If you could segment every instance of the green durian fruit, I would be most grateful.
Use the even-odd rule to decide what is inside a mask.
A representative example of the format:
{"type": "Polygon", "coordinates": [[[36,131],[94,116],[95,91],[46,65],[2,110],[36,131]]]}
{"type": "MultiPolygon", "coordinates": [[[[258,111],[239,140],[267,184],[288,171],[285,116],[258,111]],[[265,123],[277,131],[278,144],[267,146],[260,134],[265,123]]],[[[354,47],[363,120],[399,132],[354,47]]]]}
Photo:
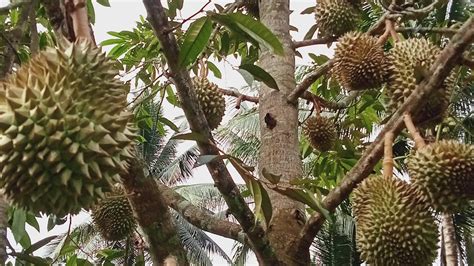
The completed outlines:
{"type": "Polygon", "coordinates": [[[431,265],[437,256],[438,228],[433,215],[417,189],[413,186],[399,179],[376,176],[371,176],[363,181],[353,193],[353,212],[356,222],[356,240],[358,249],[361,253],[361,257],[367,264],[383,266],[387,265],[396,266],[412,266],[431,265]]]}
{"type": "Polygon", "coordinates": [[[430,144],[418,150],[406,160],[409,174],[414,184],[425,196],[427,200],[435,210],[446,213],[455,213],[467,206],[469,200],[474,200],[474,145],[464,144],[451,140],[445,140],[430,144]]]}
{"type": "Polygon", "coordinates": [[[97,48],[88,42],[79,41],[61,48],[49,48],[41,52],[20,68],[0,85],[0,185],[12,203],[32,211],[60,216],[78,213],[82,208],[88,209],[110,189],[110,185],[119,180],[119,174],[126,171],[126,160],[132,156],[129,150],[135,136],[128,123],[131,114],[125,110],[128,89],[115,77],[118,73],[114,70],[113,63],[97,48]]]}
{"type": "Polygon", "coordinates": [[[202,108],[210,129],[216,129],[220,124],[225,113],[225,99],[223,94],[219,89],[217,85],[211,82],[206,78],[194,77],[193,81],[200,106],[202,108]]]}
{"type": "Polygon", "coordinates": [[[321,0],[317,2],[315,10],[316,21],[316,25],[319,30],[318,37],[338,37],[342,35],[347,32],[355,30],[360,19],[360,11],[353,5],[345,0],[321,0]]]}
{"type": "Polygon", "coordinates": [[[122,240],[132,235],[137,226],[136,222],[134,218],[132,208],[126,196],[123,188],[119,186],[116,186],[111,193],[106,193],[106,197],[100,200],[97,205],[92,208],[92,219],[95,226],[98,230],[100,234],[105,240],[114,241],[122,240]]]}
{"type": "Polygon", "coordinates": [[[361,32],[349,32],[340,38],[335,50],[334,61],[334,66],[332,72],[339,83],[349,90],[362,90],[380,87],[386,80],[388,76],[388,71],[389,65],[382,48],[377,42],[377,38],[361,32]]]}
{"type": "MultiPolygon", "coordinates": [[[[388,57],[391,64],[391,75],[387,85],[386,92],[390,99],[388,108],[392,111],[397,110],[416,88],[423,78],[423,72],[430,70],[440,52],[439,48],[426,39],[421,38],[419,39],[408,39],[404,41],[395,43],[394,48],[390,50],[388,57]]],[[[453,74],[444,81],[443,86],[427,97],[425,103],[419,112],[415,114],[414,121],[420,126],[429,126],[441,122],[445,115],[453,89],[453,74]]]]}
{"type": "Polygon", "coordinates": [[[337,138],[337,133],[336,129],[332,120],[325,117],[318,116],[314,116],[307,119],[307,120],[303,127],[304,132],[310,142],[311,146],[316,149],[323,152],[332,149],[334,145],[337,138]]]}

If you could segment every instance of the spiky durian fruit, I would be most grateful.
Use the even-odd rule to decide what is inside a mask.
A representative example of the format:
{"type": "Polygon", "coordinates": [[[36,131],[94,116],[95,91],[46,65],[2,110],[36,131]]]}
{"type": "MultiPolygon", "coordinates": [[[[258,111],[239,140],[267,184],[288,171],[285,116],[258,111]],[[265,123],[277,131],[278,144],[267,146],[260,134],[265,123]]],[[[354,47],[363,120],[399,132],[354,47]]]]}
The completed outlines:
{"type": "Polygon", "coordinates": [[[361,254],[361,258],[371,265],[414,265],[431,265],[437,254],[438,230],[433,215],[415,187],[399,179],[376,176],[371,176],[363,181],[353,194],[353,211],[356,222],[356,242],[361,254]]]}
{"type": "Polygon", "coordinates": [[[92,208],[92,216],[93,222],[103,238],[110,241],[116,241],[124,239],[133,234],[134,231],[137,226],[133,214],[132,208],[125,194],[124,189],[120,186],[115,186],[112,192],[108,193],[105,198],[99,201],[97,205],[92,208]]]}
{"type": "Polygon", "coordinates": [[[113,70],[113,62],[107,59],[101,51],[88,42],[79,41],[59,49],[50,48],[41,52],[0,85],[0,185],[13,203],[32,211],[60,216],[77,213],[83,208],[87,209],[108,191],[111,184],[119,180],[119,173],[126,171],[125,159],[132,157],[129,150],[135,135],[127,125],[131,114],[125,111],[127,88],[115,76],[118,72],[113,70]]]}
{"type": "Polygon", "coordinates": [[[349,3],[345,0],[322,0],[317,2],[316,9],[315,7],[316,24],[319,30],[319,37],[337,37],[342,35],[347,32],[355,30],[360,17],[360,12],[355,7],[355,6],[349,3]]]}
{"type": "Polygon", "coordinates": [[[385,82],[388,75],[389,65],[382,48],[377,42],[377,38],[371,36],[367,34],[359,32],[349,32],[340,38],[335,50],[333,73],[338,81],[348,90],[361,90],[379,87],[385,82]]]}
{"type": "MultiPolygon", "coordinates": [[[[390,98],[389,107],[393,112],[405,101],[416,88],[423,78],[423,72],[429,71],[440,52],[439,48],[426,39],[421,38],[419,39],[408,39],[404,41],[395,43],[394,48],[391,49],[388,57],[391,64],[391,76],[388,81],[387,94],[390,98]]],[[[444,81],[443,86],[427,97],[425,103],[419,112],[414,117],[415,122],[420,126],[427,125],[431,125],[442,121],[448,107],[453,88],[453,74],[444,81]]]]}
{"type": "Polygon", "coordinates": [[[222,93],[219,89],[217,85],[211,82],[207,78],[195,77],[193,80],[200,106],[202,107],[210,129],[214,129],[219,126],[225,113],[225,99],[222,93]]]}
{"type": "Polygon", "coordinates": [[[474,145],[464,144],[451,140],[445,140],[430,144],[420,149],[414,154],[407,159],[408,170],[411,178],[415,186],[424,194],[428,201],[437,211],[451,213],[457,212],[466,206],[468,200],[474,200],[474,145]]]}
{"type": "Polygon", "coordinates": [[[303,129],[305,134],[308,138],[312,147],[320,151],[327,151],[333,148],[337,137],[337,132],[334,123],[331,119],[324,117],[319,116],[315,116],[308,119],[304,125],[303,129]]]}

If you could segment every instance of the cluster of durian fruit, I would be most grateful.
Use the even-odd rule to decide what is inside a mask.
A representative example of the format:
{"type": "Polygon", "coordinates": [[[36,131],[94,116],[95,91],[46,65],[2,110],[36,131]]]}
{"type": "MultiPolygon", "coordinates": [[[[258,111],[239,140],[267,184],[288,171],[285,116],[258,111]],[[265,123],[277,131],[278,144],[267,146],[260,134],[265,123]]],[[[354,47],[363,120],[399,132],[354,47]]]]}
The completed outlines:
{"type": "MultiPolygon", "coordinates": [[[[394,47],[387,53],[383,50],[383,45],[377,38],[366,33],[354,31],[356,26],[357,10],[364,1],[334,0],[318,1],[315,11],[320,36],[340,36],[334,52],[332,75],[342,87],[349,91],[355,91],[375,89],[385,86],[384,91],[388,98],[387,105],[388,111],[394,112],[400,107],[421,82],[423,70],[429,70],[440,51],[438,47],[424,38],[414,38],[395,43],[394,47]]],[[[454,86],[453,75],[450,75],[444,82],[441,88],[430,96],[418,113],[414,114],[414,119],[418,126],[426,127],[434,125],[442,121],[446,115],[449,102],[454,86]]],[[[332,148],[337,137],[332,120],[322,117],[308,119],[304,126],[304,131],[310,142],[312,147],[321,151],[326,151],[332,148]]]]}
{"type": "MultiPolygon", "coordinates": [[[[393,177],[372,176],[363,181],[352,195],[353,209],[357,227],[356,238],[361,257],[370,265],[431,265],[436,257],[439,235],[436,214],[441,213],[453,214],[463,210],[474,198],[474,145],[463,144],[453,140],[443,140],[430,144],[412,153],[407,159],[408,174],[411,180],[407,182],[393,177]]],[[[329,0],[317,2],[316,15],[320,36],[340,36],[335,51],[332,75],[342,87],[349,91],[353,91],[384,88],[388,99],[387,110],[393,112],[399,108],[416,88],[423,78],[423,70],[430,70],[441,50],[427,39],[421,38],[412,38],[398,42],[386,53],[376,37],[363,33],[353,31],[359,1],[329,0]]],[[[435,92],[424,101],[421,109],[413,115],[414,122],[421,127],[432,127],[445,119],[454,84],[453,72],[435,92]]],[[[337,137],[333,121],[323,117],[313,117],[308,119],[303,128],[313,148],[324,151],[333,145],[337,137]]]]}
{"type": "Polygon", "coordinates": [[[61,217],[68,214],[76,214],[82,209],[96,209],[95,222],[101,228],[105,222],[107,232],[102,232],[105,239],[118,239],[120,235],[128,235],[135,224],[127,198],[112,201],[104,199],[111,193],[115,193],[113,187],[121,181],[120,176],[127,171],[128,161],[133,155],[132,150],[136,136],[131,120],[132,114],[126,110],[128,89],[123,83],[116,78],[118,71],[114,70],[114,62],[106,57],[104,53],[90,42],[81,40],[74,43],[63,44],[58,48],[48,48],[37,55],[0,83],[0,186],[11,203],[35,213],[52,214],[61,217]],[[119,215],[110,220],[110,214],[119,215]],[[116,227],[112,221],[122,224],[116,227]]]}
{"type": "MultiPolygon", "coordinates": [[[[129,159],[133,156],[133,147],[136,134],[131,120],[132,114],[126,110],[128,89],[122,82],[117,79],[118,71],[114,69],[114,62],[106,57],[99,48],[87,41],[80,40],[74,43],[66,43],[57,48],[48,48],[37,55],[0,83],[0,187],[3,188],[10,203],[36,213],[53,214],[60,217],[69,214],[77,214],[83,209],[92,211],[93,222],[106,240],[119,240],[131,235],[136,226],[131,206],[120,187],[121,175],[126,173],[129,159]]],[[[220,123],[225,111],[225,99],[218,87],[204,78],[197,77],[193,79],[198,99],[211,129],[215,129],[220,123]]]]}
{"type": "Polygon", "coordinates": [[[354,192],[352,196],[353,208],[357,228],[356,237],[357,246],[361,253],[361,258],[371,265],[431,265],[435,259],[437,254],[439,232],[435,216],[438,212],[442,213],[455,214],[468,206],[470,200],[474,200],[474,145],[463,144],[452,140],[443,140],[428,145],[418,150],[408,157],[407,162],[408,172],[411,179],[411,183],[392,177],[372,176],[364,180],[354,192]]]}

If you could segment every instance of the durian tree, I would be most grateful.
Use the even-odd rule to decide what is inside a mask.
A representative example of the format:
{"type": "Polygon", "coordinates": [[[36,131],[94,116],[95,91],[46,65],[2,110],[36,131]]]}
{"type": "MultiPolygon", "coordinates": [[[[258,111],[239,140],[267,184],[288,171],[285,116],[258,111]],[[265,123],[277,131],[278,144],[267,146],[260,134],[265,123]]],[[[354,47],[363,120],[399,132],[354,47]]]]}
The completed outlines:
{"type": "MultiPolygon", "coordinates": [[[[148,17],[141,17],[133,31],[111,32],[113,38],[97,44],[91,27],[95,18],[93,1],[75,0],[13,2],[0,10],[2,33],[0,43],[2,50],[0,90],[0,184],[6,199],[0,211],[10,205],[10,211],[0,216],[0,227],[7,228],[7,216],[16,241],[25,248],[20,252],[10,248],[9,256],[36,264],[45,264],[58,262],[32,256],[32,252],[49,242],[50,237],[32,245],[24,231],[24,223],[35,224],[35,215],[49,215],[53,224],[64,222],[64,216],[91,210],[94,217],[109,217],[99,207],[118,200],[121,207],[111,212],[130,218],[131,223],[118,223],[116,228],[127,230],[136,227],[154,264],[174,263],[182,266],[191,263],[175,214],[201,230],[235,240],[239,249],[235,257],[239,263],[251,249],[261,265],[359,264],[363,261],[375,265],[431,265],[437,257],[447,265],[456,265],[462,260],[472,263],[473,246],[472,209],[474,197],[474,147],[472,143],[472,80],[474,28],[473,7],[466,1],[373,1],[321,0],[311,3],[300,13],[315,16],[314,25],[292,25],[290,0],[230,1],[223,6],[209,1],[189,17],[178,16],[187,4],[181,0],[143,0],[148,17]],[[147,130],[152,132],[166,128],[174,133],[174,139],[194,141],[199,152],[196,166],[205,164],[227,209],[224,217],[186,200],[160,178],[160,171],[151,171],[160,158],[143,144],[149,140],[138,132],[151,114],[143,107],[153,101],[181,108],[190,130],[177,127],[172,118],[155,112],[158,123],[147,130]],[[232,56],[239,61],[234,67],[252,85],[245,90],[222,88],[216,80],[223,77],[219,66],[229,64],[232,56]],[[318,44],[334,48],[332,59],[319,53],[318,44]],[[305,40],[293,40],[291,30],[307,31],[305,40]],[[297,56],[312,59],[312,65],[296,67],[297,56]],[[245,190],[237,184],[228,165],[245,181],[245,190]],[[116,76],[133,72],[132,81],[123,82],[116,76]],[[106,56],[100,46],[114,45],[106,56]],[[40,23],[45,30],[37,31],[40,23]]],[[[84,251],[79,248],[67,259],[69,263],[86,262],[84,251]]],[[[3,233],[0,243],[0,257],[5,258],[7,244],[3,233]]],[[[113,241],[119,238],[106,233],[103,237],[113,241]]],[[[74,233],[62,239],[78,241],[74,233]]],[[[97,0],[97,4],[110,5],[109,1],[97,0]]]]}

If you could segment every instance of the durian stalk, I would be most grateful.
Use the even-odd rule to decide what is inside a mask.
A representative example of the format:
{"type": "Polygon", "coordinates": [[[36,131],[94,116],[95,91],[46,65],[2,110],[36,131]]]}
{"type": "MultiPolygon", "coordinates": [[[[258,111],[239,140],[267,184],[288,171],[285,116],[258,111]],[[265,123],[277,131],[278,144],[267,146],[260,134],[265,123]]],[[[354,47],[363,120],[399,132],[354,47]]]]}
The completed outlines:
{"type": "Polygon", "coordinates": [[[458,251],[456,240],[453,220],[452,215],[444,213],[442,216],[442,231],[444,242],[443,242],[445,253],[446,262],[446,266],[458,266],[458,262],[457,249],[458,251]]]}
{"type": "Polygon", "coordinates": [[[76,39],[83,38],[81,39],[90,40],[93,44],[94,42],[91,34],[91,30],[89,26],[89,22],[88,18],[86,0],[69,0],[65,2],[66,9],[72,19],[74,32],[76,39]]]}
{"type": "MultiPolygon", "coordinates": [[[[442,213],[442,232],[444,241],[443,243],[445,252],[446,262],[446,266],[458,266],[457,256],[457,252],[458,248],[456,242],[455,236],[455,232],[453,220],[451,215],[447,213],[442,213]]],[[[420,149],[426,146],[426,143],[413,123],[412,118],[410,114],[406,113],[404,116],[404,121],[406,125],[407,129],[414,140],[416,149],[420,149]]]]}
{"type": "Polygon", "coordinates": [[[384,177],[392,177],[393,173],[394,162],[393,161],[393,144],[394,136],[393,132],[388,132],[385,134],[384,143],[384,150],[383,169],[383,173],[384,177]]]}
{"type": "Polygon", "coordinates": [[[414,140],[416,149],[419,149],[424,147],[425,145],[426,147],[426,143],[424,140],[421,136],[418,130],[415,126],[411,116],[408,112],[404,116],[404,120],[406,127],[413,139],[414,140]]]}

